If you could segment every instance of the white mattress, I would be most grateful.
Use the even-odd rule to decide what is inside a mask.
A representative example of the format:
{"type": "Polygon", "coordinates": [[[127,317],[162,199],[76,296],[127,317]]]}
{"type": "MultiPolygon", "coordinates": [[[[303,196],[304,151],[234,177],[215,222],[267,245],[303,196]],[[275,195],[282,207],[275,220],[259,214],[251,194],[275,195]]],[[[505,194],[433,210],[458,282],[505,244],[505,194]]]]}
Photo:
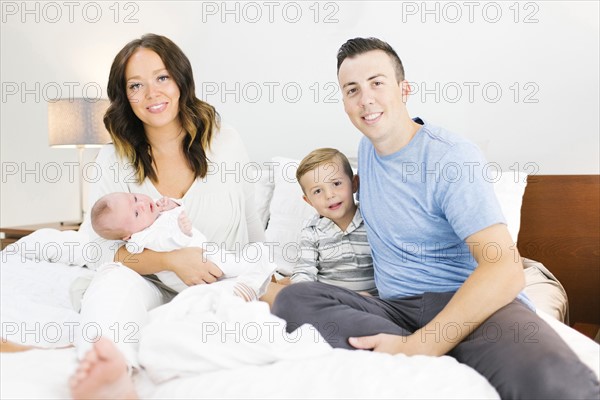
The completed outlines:
{"type": "MultiPolygon", "coordinates": [[[[261,366],[248,366],[199,374],[194,376],[175,379],[156,386],[143,371],[137,376],[136,384],[143,397],[168,398],[444,398],[497,398],[497,394],[485,379],[473,370],[449,357],[397,356],[368,352],[350,351],[338,349],[323,355],[297,361],[285,360],[261,366]]],[[[77,323],[79,315],[72,309],[67,290],[75,278],[91,272],[81,268],[49,263],[24,260],[18,255],[7,255],[2,251],[0,269],[0,320],[2,324],[2,336],[11,341],[48,347],[69,343],[69,324],[77,323]]],[[[61,350],[36,350],[20,353],[1,353],[0,358],[0,398],[68,398],[67,379],[76,366],[75,350],[70,348],[61,350]]],[[[593,341],[546,315],[542,314],[590,368],[599,374],[600,347],[593,341]]]]}

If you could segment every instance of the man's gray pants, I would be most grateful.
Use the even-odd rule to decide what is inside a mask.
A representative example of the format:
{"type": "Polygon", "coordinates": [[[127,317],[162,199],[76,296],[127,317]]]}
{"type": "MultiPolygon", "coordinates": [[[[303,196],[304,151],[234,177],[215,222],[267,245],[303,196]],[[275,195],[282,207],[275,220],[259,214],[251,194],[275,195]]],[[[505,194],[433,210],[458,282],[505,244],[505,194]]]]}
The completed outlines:
{"type": "MultiPolygon", "coordinates": [[[[520,301],[515,300],[496,312],[475,330],[468,323],[461,326],[457,323],[422,332],[422,337],[428,340],[452,340],[458,336],[459,330],[467,329],[471,333],[448,354],[479,372],[493,385],[503,399],[596,399],[600,397],[600,387],[595,375],[577,356],[549,325],[520,301]]],[[[293,284],[283,289],[278,295],[272,309],[274,314],[287,321],[289,333],[306,322],[312,324],[332,347],[354,349],[348,342],[349,337],[367,336],[384,333],[406,336],[421,328],[433,319],[449,302],[454,293],[426,293],[397,300],[383,300],[377,297],[363,296],[349,290],[317,282],[293,284]]]]}

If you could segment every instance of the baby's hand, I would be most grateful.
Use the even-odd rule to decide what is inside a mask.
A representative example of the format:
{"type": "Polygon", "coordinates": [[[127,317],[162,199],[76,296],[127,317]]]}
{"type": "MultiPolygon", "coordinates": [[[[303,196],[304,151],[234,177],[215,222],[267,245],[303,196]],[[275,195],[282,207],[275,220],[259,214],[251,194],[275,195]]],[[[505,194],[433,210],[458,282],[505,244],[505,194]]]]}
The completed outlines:
{"type": "Polygon", "coordinates": [[[161,212],[170,210],[175,208],[179,206],[176,202],[169,198],[165,196],[164,196],[156,202],[157,207],[158,207],[161,212]]]}
{"type": "Polygon", "coordinates": [[[183,210],[178,217],[178,224],[181,231],[186,235],[190,237],[192,236],[192,224],[190,220],[187,216],[183,210]]]}

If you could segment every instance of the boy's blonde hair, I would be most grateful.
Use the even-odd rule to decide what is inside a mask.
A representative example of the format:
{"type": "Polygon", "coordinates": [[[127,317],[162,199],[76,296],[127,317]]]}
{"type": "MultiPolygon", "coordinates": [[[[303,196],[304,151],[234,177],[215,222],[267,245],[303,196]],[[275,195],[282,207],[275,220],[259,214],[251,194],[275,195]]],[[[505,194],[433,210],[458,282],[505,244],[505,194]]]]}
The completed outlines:
{"type": "Polygon", "coordinates": [[[304,189],[300,183],[300,180],[305,174],[310,172],[322,165],[337,159],[342,165],[345,174],[351,179],[355,176],[350,163],[345,155],[338,150],[333,148],[320,148],[313,151],[303,158],[298,167],[296,173],[296,178],[304,193],[304,189]]]}

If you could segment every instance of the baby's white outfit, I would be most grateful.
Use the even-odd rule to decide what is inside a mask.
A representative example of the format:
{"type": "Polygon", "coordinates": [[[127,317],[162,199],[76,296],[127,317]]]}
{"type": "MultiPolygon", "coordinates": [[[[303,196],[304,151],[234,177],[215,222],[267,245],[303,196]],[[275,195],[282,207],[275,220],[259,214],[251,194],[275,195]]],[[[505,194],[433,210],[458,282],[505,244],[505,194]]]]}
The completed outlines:
{"type": "MultiPolygon", "coordinates": [[[[126,245],[126,249],[131,253],[141,253],[144,249],[148,249],[159,252],[166,252],[185,247],[199,247],[204,250],[203,257],[217,265],[223,273],[221,282],[234,281],[227,278],[240,277],[242,282],[255,291],[258,298],[266,292],[266,288],[276,266],[269,261],[269,253],[267,247],[260,243],[250,243],[241,251],[222,251],[219,243],[209,243],[205,235],[193,227],[191,237],[181,231],[178,221],[179,216],[185,209],[181,205],[170,210],[163,211],[152,225],[142,231],[132,234],[126,245]]],[[[177,292],[181,292],[188,287],[173,271],[161,271],[155,275],[167,286],[177,292]]]]}

